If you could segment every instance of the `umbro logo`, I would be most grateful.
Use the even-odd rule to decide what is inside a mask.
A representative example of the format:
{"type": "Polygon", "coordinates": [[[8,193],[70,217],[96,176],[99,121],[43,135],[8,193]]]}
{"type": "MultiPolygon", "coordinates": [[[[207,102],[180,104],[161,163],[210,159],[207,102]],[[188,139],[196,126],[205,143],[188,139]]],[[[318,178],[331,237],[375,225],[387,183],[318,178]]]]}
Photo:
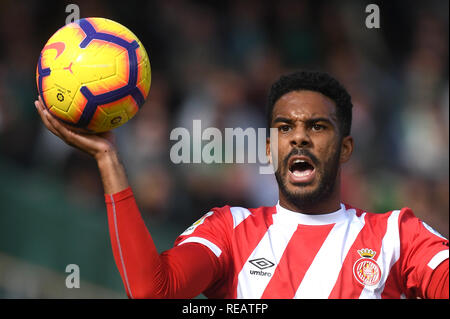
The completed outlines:
{"type": "Polygon", "coordinates": [[[263,271],[262,270],[272,267],[275,265],[274,263],[264,258],[258,258],[256,259],[250,260],[249,263],[250,263],[260,269],[261,270],[251,270],[249,271],[251,275],[265,276],[270,277],[272,276],[272,273],[263,271]]]}
{"type": "Polygon", "coordinates": [[[248,261],[253,265],[262,270],[274,266],[274,263],[264,258],[259,258],[255,259],[248,261]]]}

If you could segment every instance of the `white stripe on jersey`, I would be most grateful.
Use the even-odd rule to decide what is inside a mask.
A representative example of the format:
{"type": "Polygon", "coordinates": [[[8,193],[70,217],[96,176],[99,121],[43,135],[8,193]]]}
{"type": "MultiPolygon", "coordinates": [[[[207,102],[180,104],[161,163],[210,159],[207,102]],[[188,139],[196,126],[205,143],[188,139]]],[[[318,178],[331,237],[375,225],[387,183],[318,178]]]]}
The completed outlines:
{"type": "Polygon", "coordinates": [[[248,209],[240,207],[230,207],[230,211],[232,215],[233,219],[233,229],[235,228],[243,221],[249,216],[251,215],[251,213],[248,209]]]}
{"type": "Polygon", "coordinates": [[[449,250],[447,249],[448,250],[443,250],[438,253],[431,259],[427,265],[432,269],[434,270],[440,263],[449,258],[449,250]]]}
{"type": "Polygon", "coordinates": [[[216,245],[210,241],[200,237],[188,237],[188,238],[178,244],[178,246],[183,244],[191,242],[198,243],[202,244],[207,247],[218,257],[220,257],[222,250],[216,245]]]}
{"type": "Polygon", "coordinates": [[[315,299],[323,299],[328,298],[337,280],[347,253],[353,244],[364,225],[364,221],[365,213],[357,218],[355,209],[350,209],[345,211],[348,219],[343,222],[336,223],[325,240],[307,271],[295,294],[294,298],[315,299]],[[336,249],[336,243],[344,243],[341,250],[336,249]]]}
{"type": "Polygon", "coordinates": [[[265,272],[270,272],[272,276],[292,236],[297,229],[298,224],[294,223],[288,223],[282,218],[281,214],[272,214],[273,218],[273,224],[270,226],[261,240],[248,258],[238,276],[237,299],[248,298],[257,299],[261,297],[271,278],[271,276],[263,276],[253,277],[250,273],[251,270],[255,270],[255,266],[248,262],[250,260],[260,258],[266,258],[275,264],[274,266],[269,269],[263,270],[265,272]]]}
{"type": "Polygon", "coordinates": [[[387,229],[382,241],[382,245],[380,251],[378,259],[376,261],[380,268],[381,272],[381,277],[379,283],[373,286],[367,286],[363,289],[359,298],[362,299],[380,299],[385,286],[386,281],[392,267],[398,260],[400,256],[400,249],[399,218],[400,211],[398,210],[392,212],[387,221],[387,229]]]}

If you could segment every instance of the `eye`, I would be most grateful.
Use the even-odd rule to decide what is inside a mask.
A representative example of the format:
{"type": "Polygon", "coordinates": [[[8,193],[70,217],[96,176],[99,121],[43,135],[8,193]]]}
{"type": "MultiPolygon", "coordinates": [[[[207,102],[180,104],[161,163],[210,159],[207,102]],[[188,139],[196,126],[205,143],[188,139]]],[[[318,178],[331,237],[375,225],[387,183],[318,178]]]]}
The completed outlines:
{"type": "Polygon", "coordinates": [[[278,127],[278,130],[281,132],[285,133],[290,131],[291,129],[292,128],[288,125],[282,125],[278,127]]]}
{"type": "Polygon", "coordinates": [[[314,123],[312,126],[312,130],[315,131],[321,131],[326,129],[326,127],[325,126],[320,124],[314,123]]]}

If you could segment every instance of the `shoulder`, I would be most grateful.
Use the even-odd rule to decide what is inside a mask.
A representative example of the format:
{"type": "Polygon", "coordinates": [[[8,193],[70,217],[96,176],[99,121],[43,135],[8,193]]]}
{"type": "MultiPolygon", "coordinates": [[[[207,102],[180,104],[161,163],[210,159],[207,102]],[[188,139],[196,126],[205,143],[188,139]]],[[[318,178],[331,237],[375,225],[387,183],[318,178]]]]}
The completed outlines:
{"type": "Polygon", "coordinates": [[[445,239],[445,237],[443,236],[424,221],[416,216],[412,209],[408,207],[382,212],[370,212],[355,208],[350,205],[345,204],[347,211],[354,210],[357,216],[364,216],[365,222],[369,224],[373,227],[399,232],[399,236],[404,237],[414,237],[420,234],[431,235],[445,239]]]}
{"type": "Polygon", "coordinates": [[[225,206],[212,208],[183,232],[181,235],[190,235],[198,228],[208,228],[226,230],[230,230],[234,229],[245,220],[250,217],[253,219],[263,219],[272,214],[276,211],[275,206],[269,207],[248,208],[236,206],[225,205],[225,206]]]}
{"type": "Polygon", "coordinates": [[[220,207],[214,207],[209,210],[205,215],[196,222],[195,222],[193,226],[203,223],[202,219],[207,219],[209,225],[221,225],[226,228],[233,230],[243,222],[246,220],[250,220],[257,223],[266,220],[271,219],[272,215],[276,212],[276,206],[263,206],[255,208],[248,208],[237,206],[233,206],[228,205],[220,207]]]}
{"type": "Polygon", "coordinates": [[[414,214],[411,208],[405,207],[400,209],[396,209],[388,211],[378,212],[372,212],[358,208],[348,204],[344,203],[345,209],[346,207],[347,212],[352,212],[358,217],[364,216],[367,220],[374,221],[381,221],[390,219],[397,221],[403,219],[407,220],[412,219],[419,220],[414,214]]]}
{"type": "Polygon", "coordinates": [[[396,209],[388,211],[378,212],[372,212],[353,207],[351,205],[345,204],[347,213],[352,213],[364,223],[366,231],[370,231],[379,235],[389,235],[395,238],[401,235],[401,229],[408,229],[407,232],[411,232],[412,230],[419,221],[410,208],[406,207],[400,209],[396,209]]]}
{"type": "Polygon", "coordinates": [[[260,221],[261,217],[265,216],[270,209],[270,207],[251,208],[237,207],[227,205],[222,207],[216,207],[212,208],[177,237],[175,241],[175,245],[179,245],[183,243],[192,242],[200,242],[210,248],[219,257],[222,251],[229,252],[229,244],[234,233],[236,227],[249,218],[255,223],[250,226],[253,230],[254,226],[263,225],[260,221]]]}
{"type": "Polygon", "coordinates": [[[388,221],[391,225],[397,223],[400,215],[403,210],[395,210],[380,212],[373,212],[366,210],[361,209],[344,203],[347,214],[352,214],[358,218],[364,219],[365,224],[373,225],[371,227],[377,227],[386,228],[388,221]]]}
{"type": "Polygon", "coordinates": [[[263,220],[269,217],[276,212],[275,206],[268,207],[264,206],[256,208],[247,208],[236,206],[226,206],[233,224],[233,229],[240,225],[244,221],[250,218],[253,220],[257,219],[258,220],[263,220]]]}

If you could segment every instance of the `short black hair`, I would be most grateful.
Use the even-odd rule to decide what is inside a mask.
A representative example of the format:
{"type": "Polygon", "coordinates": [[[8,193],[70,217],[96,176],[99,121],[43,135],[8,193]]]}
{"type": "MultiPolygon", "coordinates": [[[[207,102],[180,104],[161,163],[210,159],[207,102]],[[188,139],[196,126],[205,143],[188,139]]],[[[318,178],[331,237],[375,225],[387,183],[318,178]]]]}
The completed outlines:
{"type": "Polygon", "coordinates": [[[269,93],[267,107],[267,120],[268,128],[271,127],[273,108],[278,99],[284,95],[292,91],[307,90],[319,92],[331,99],[336,103],[336,112],[339,123],[339,127],[342,138],[343,137],[350,135],[352,118],[352,106],[351,97],[345,88],[334,78],[325,72],[313,71],[299,71],[293,73],[281,76],[272,86],[269,93]]]}

